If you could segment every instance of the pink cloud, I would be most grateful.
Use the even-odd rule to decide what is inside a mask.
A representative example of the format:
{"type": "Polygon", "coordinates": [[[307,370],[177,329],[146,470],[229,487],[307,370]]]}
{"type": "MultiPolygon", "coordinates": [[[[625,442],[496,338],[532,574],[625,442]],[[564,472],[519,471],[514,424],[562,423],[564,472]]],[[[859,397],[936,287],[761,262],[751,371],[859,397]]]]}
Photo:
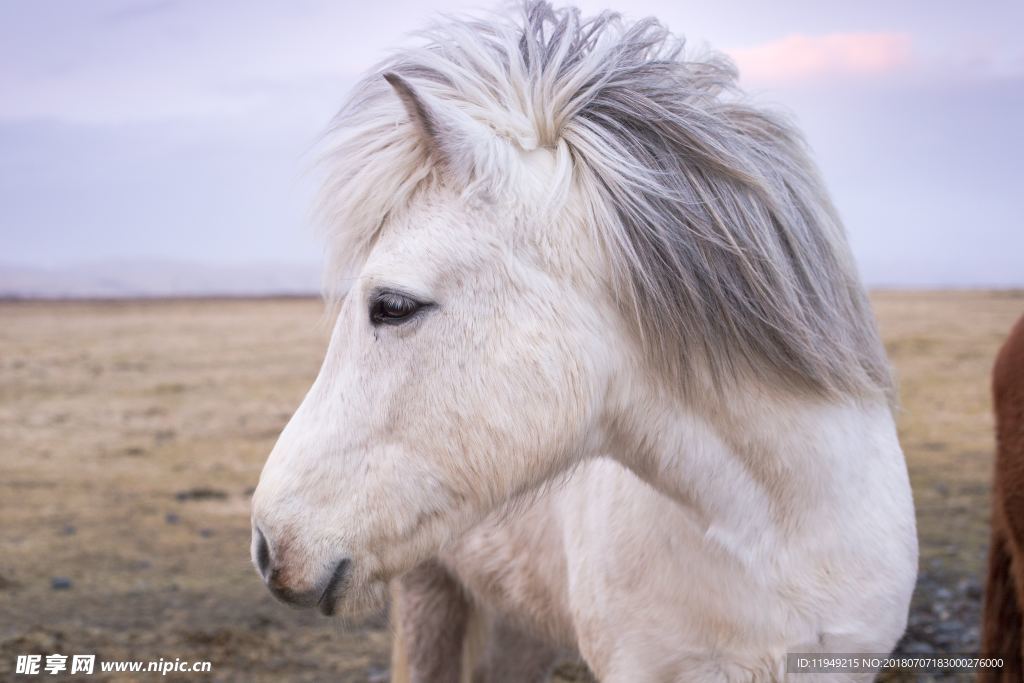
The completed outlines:
{"type": "Polygon", "coordinates": [[[911,35],[903,33],[837,33],[817,36],[793,35],[769,43],[726,51],[737,63],[743,83],[784,84],[824,77],[847,76],[874,76],[895,72],[909,65],[911,58],[911,35]]]}

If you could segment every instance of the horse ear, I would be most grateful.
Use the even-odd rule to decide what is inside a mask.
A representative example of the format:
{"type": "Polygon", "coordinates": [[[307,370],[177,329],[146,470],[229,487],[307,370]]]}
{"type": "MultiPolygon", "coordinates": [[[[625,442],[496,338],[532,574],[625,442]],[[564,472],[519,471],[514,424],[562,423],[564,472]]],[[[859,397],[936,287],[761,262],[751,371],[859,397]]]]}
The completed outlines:
{"type": "Polygon", "coordinates": [[[469,183],[478,169],[479,155],[494,142],[494,135],[484,126],[460,110],[416,89],[404,78],[393,72],[387,72],[382,75],[395,91],[431,155],[464,183],[469,183]]]}
{"type": "Polygon", "coordinates": [[[394,72],[383,73],[384,78],[395,91],[405,108],[408,115],[429,147],[434,148],[438,142],[439,117],[433,106],[421,96],[409,82],[394,72]]]}

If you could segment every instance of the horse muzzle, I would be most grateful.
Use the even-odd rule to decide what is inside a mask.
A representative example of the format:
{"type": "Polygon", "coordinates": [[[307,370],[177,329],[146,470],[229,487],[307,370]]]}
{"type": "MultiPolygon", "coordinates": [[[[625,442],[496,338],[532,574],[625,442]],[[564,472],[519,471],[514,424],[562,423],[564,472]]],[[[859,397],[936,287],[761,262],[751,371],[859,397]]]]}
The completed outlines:
{"type": "Polygon", "coordinates": [[[288,553],[284,552],[290,545],[284,542],[275,548],[258,526],[254,525],[253,530],[252,555],[253,563],[271,594],[281,602],[297,608],[317,607],[322,614],[329,616],[333,614],[339,599],[345,594],[352,567],[351,559],[345,557],[317,572],[312,579],[297,571],[295,565],[289,563],[288,553]]]}

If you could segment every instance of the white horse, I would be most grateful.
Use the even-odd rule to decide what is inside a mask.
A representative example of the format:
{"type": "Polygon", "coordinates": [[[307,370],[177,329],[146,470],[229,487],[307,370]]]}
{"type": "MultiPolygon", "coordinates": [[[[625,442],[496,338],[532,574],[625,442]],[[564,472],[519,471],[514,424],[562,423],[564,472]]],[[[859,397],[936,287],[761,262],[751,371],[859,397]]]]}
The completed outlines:
{"type": "Polygon", "coordinates": [[[912,496],[891,410],[891,375],[837,215],[794,128],[743,99],[730,64],[714,54],[690,61],[678,41],[653,19],[629,25],[610,13],[589,19],[536,2],[518,20],[448,21],[421,35],[421,45],[397,54],[362,82],[338,117],[323,208],[332,228],[329,282],[345,289],[321,373],[273,449],[253,498],[253,558],[270,591],[288,603],[348,614],[381,606],[390,580],[435,557],[475,605],[543,641],[573,648],[601,681],[780,680],[790,652],[887,653],[904,630],[918,562],[912,496]]]}

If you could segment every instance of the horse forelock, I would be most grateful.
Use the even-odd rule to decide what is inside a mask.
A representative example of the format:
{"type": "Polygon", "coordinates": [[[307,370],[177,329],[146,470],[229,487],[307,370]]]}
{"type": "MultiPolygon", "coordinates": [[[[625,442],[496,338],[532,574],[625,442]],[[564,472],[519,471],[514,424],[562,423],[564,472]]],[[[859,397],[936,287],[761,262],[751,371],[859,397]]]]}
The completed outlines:
{"type": "MultiPolygon", "coordinates": [[[[585,19],[577,10],[532,1],[522,6],[519,19],[447,20],[420,34],[421,45],[395,54],[364,79],[336,118],[327,159],[329,172],[319,205],[329,231],[328,288],[334,288],[358,271],[388,214],[404,206],[418,189],[437,176],[437,170],[381,73],[395,72],[430,95],[459,108],[519,149],[549,148],[566,152],[572,163],[565,164],[612,265],[616,293],[648,354],[671,379],[699,373],[715,388],[730,387],[736,379],[752,377],[768,384],[835,396],[893,391],[890,371],[838,217],[798,134],[788,121],[751,104],[737,88],[733,64],[717,53],[689,59],[682,42],[653,18],[629,24],[612,12],[585,19]]],[[[500,178],[480,178],[480,186],[495,186],[500,178]]]]}

